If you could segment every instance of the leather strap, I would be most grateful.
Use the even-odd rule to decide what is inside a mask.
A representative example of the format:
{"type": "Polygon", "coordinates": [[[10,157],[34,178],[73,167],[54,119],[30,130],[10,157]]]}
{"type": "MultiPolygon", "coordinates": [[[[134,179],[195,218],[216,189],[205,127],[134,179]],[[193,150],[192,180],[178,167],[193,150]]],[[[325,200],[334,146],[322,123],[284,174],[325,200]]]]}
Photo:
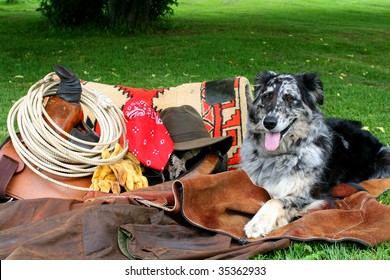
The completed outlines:
{"type": "Polygon", "coordinates": [[[18,168],[19,164],[18,161],[16,161],[10,157],[6,155],[2,155],[0,159],[0,199],[3,200],[8,199],[10,198],[6,196],[5,192],[8,185],[13,176],[16,172],[18,168]]]}

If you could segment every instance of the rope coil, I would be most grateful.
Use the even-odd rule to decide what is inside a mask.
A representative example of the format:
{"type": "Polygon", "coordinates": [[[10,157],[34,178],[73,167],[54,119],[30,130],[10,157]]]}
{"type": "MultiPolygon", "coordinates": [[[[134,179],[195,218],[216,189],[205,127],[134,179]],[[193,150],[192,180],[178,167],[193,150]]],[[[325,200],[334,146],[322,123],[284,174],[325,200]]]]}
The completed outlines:
{"type": "Polygon", "coordinates": [[[86,177],[92,175],[97,166],[113,164],[124,158],[128,150],[127,141],[124,141],[124,149],[117,155],[108,159],[102,159],[101,154],[106,147],[111,153],[121,138],[126,140],[126,125],[122,111],[103,93],[92,90],[82,85],[80,104],[89,110],[96,118],[101,131],[98,143],[81,140],[71,135],[59,127],[50,117],[46,111],[43,102],[44,98],[51,95],[55,95],[60,82],[54,71],[30,87],[27,95],[18,100],[11,108],[7,118],[7,128],[15,149],[22,160],[31,170],[40,176],[54,183],[71,189],[85,191],[94,191],[91,189],[67,184],[50,177],[42,172],[64,177],[73,178],[86,177]],[[61,134],[75,142],[94,147],[90,149],[79,146],[62,137],[61,134]],[[15,123],[19,129],[20,137],[19,139],[15,127],[15,123]]]}

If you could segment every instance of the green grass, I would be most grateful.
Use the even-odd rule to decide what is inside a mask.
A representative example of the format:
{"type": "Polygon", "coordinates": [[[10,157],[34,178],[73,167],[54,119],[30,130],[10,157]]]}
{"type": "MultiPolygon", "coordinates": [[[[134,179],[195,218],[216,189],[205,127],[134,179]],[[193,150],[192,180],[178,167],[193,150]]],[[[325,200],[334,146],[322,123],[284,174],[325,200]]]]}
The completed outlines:
{"type": "MultiPolygon", "coordinates": [[[[152,88],[245,75],[251,82],[257,72],[267,69],[282,72],[317,72],[323,81],[325,88],[325,104],[321,107],[326,116],[360,119],[383,143],[390,144],[390,29],[390,3],[386,0],[349,0],[333,1],[311,0],[278,0],[270,1],[248,0],[226,0],[218,1],[202,0],[180,1],[170,22],[163,24],[161,29],[148,34],[124,35],[85,28],[74,30],[70,28],[56,29],[50,27],[35,9],[39,5],[37,0],[24,1],[20,0],[15,4],[0,3],[0,142],[7,136],[6,117],[13,102],[24,95],[32,84],[51,71],[54,64],[66,65],[82,79],[111,84],[122,84],[134,87],[152,88]]],[[[349,244],[329,244],[321,242],[300,243],[295,241],[289,249],[258,256],[263,259],[390,259],[390,242],[368,249],[349,244]]],[[[383,203],[390,204],[390,194],[386,193],[380,198],[383,203]]]]}
{"type": "Polygon", "coordinates": [[[340,243],[329,245],[328,243],[324,243],[311,241],[312,242],[293,242],[291,246],[286,250],[273,251],[267,254],[257,256],[252,259],[259,260],[335,260],[386,260],[390,259],[390,253],[389,242],[380,244],[373,248],[367,248],[355,243],[340,243]]]}

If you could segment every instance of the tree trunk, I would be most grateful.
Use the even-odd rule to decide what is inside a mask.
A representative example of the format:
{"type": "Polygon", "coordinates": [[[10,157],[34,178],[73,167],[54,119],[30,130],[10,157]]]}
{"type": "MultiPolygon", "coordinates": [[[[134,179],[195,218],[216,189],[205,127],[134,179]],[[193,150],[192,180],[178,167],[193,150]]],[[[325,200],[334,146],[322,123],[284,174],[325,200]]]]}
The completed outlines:
{"type": "Polygon", "coordinates": [[[109,8],[109,15],[112,26],[119,26],[126,27],[128,30],[133,29],[143,29],[149,25],[150,21],[149,15],[153,0],[110,0],[108,8],[109,8]]]}

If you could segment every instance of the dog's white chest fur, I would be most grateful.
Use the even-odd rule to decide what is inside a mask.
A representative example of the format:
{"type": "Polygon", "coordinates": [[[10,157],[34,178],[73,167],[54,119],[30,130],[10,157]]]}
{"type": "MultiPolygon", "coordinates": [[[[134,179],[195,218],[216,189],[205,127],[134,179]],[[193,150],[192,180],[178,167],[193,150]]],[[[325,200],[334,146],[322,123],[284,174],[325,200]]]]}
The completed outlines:
{"type": "Polygon", "coordinates": [[[257,185],[265,188],[273,198],[282,198],[290,196],[295,196],[301,193],[305,193],[307,188],[317,179],[317,175],[316,171],[324,165],[323,159],[323,151],[314,145],[310,144],[292,153],[281,154],[269,153],[265,152],[261,154],[256,155],[255,150],[259,151],[258,147],[254,147],[252,141],[244,145],[241,152],[242,158],[242,165],[253,182],[257,185]]]}

